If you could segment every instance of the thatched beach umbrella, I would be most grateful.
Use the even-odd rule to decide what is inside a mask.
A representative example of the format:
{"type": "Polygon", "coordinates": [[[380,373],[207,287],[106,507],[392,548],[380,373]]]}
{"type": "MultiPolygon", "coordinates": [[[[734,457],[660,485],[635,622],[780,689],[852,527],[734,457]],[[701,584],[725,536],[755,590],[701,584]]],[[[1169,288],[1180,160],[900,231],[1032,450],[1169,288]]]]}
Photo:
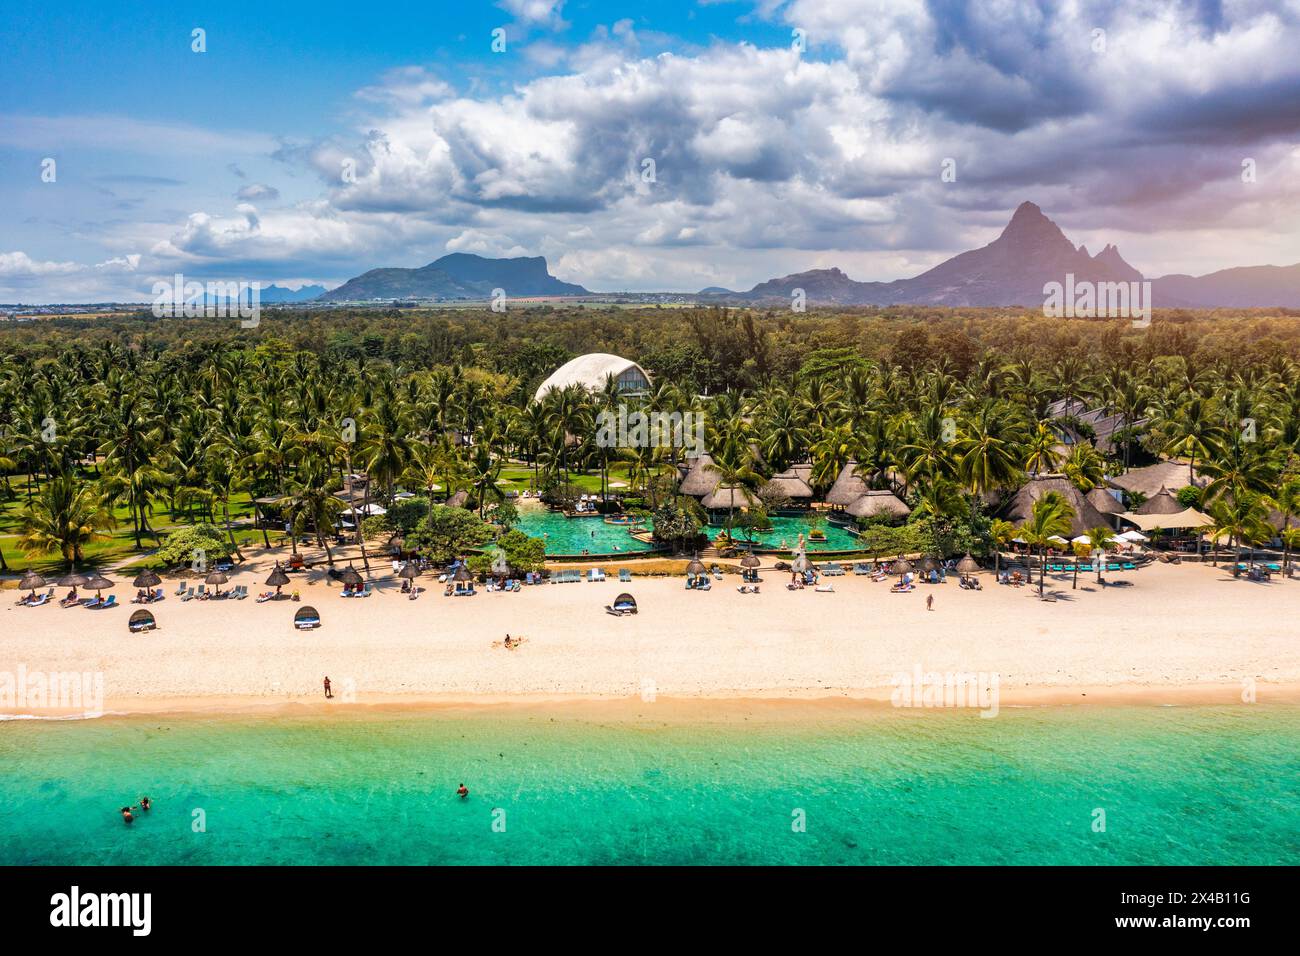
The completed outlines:
{"type": "Polygon", "coordinates": [[[963,558],[958,563],[956,567],[957,571],[962,574],[972,574],[978,572],[980,568],[979,564],[975,561],[968,551],[963,558]]]}
{"type": "Polygon", "coordinates": [[[39,588],[45,587],[47,583],[43,576],[33,571],[29,570],[23,576],[19,583],[19,590],[28,590],[32,592],[31,597],[35,598],[35,591],[39,588]]]}
{"type": "Polygon", "coordinates": [[[74,572],[57,579],[56,586],[73,588],[82,587],[86,585],[89,579],[86,575],[74,572]]]}
{"type": "Polygon", "coordinates": [[[688,563],[686,570],[687,575],[693,576],[706,573],[706,569],[702,562],[698,559],[698,552],[690,563],[688,563]]]}
{"type": "Polygon", "coordinates": [[[356,587],[363,584],[363,579],[360,573],[350,564],[340,574],[340,579],[343,584],[350,587],[356,587]]]}
{"type": "Polygon", "coordinates": [[[899,574],[900,580],[907,574],[913,572],[913,567],[911,563],[900,555],[893,565],[893,572],[899,574]]]}
{"type": "Polygon", "coordinates": [[[760,567],[761,563],[760,559],[751,552],[742,557],[740,563],[743,568],[756,568],[760,567]]]}
{"type": "Polygon", "coordinates": [[[413,581],[419,576],[419,570],[415,561],[407,561],[399,572],[398,576],[405,579],[413,581]]]}
{"type": "Polygon", "coordinates": [[[161,579],[152,569],[145,569],[138,574],[132,582],[132,586],[138,589],[158,587],[161,583],[161,579]]]}
{"type": "Polygon", "coordinates": [[[268,586],[274,586],[276,590],[278,596],[282,587],[290,583],[290,580],[278,561],[264,583],[268,586]]]}
{"type": "Polygon", "coordinates": [[[205,577],[205,583],[209,585],[217,586],[228,583],[228,576],[223,572],[214,569],[205,577]]]}
{"type": "Polygon", "coordinates": [[[463,565],[457,569],[452,578],[454,582],[464,583],[473,581],[474,577],[473,573],[469,570],[467,566],[463,565]]]}
{"type": "Polygon", "coordinates": [[[85,585],[88,589],[95,590],[98,594],[103,590],[115,587],[115,582],[97,573],[95,573],[86,577],[85,585]]]}
{"type": "Polygon", "coordinates": [[[938,569],[938,564],[933,557],[926,555],[921,562],[921,569],[923,573],[927,575],[938,569]]]}

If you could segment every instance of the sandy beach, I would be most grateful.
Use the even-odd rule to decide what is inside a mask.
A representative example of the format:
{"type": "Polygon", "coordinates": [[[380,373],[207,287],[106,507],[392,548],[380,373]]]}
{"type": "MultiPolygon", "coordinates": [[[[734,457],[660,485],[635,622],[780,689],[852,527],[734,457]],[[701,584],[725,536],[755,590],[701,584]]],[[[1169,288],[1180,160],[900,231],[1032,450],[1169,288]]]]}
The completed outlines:
{"type": "MultiPolygon", "coordinates": [[[[109,610],[15,607],[16,592],[7,591],[1,616],[0,673],[101,673],[106,712],[222,710],[283,705],[384,705],[592,698],[890,698],[893,675],[915,671],[997,674],[1003,705],[1096,701],[1240,701],[1244,681],[1255,681],[1259,700],[1300,700],[1300,650],[1293,623],[1300,613],[1300,581],[1235,581],[1221,568],[1185,564],[1110,575],[1103,590],[1090,575],[1072,591],[1070,576],[1048,577],[1053,602],[1039,602],[1034,588],[995,586],[987,573],[980,592],[962,591],[955,582],[892,595],[887,584],[851,575],[833,579],[835,593],[786,590],[788,575],[765,568],[761,594],[739,594],[732,575],[703,594],[686,590],[680,577],[528,587],[518,592],[446,598],[430,576],[417,600],[407,600],[385,562],[375,564],[373,597],[345,599],[320,568],[295,578],[302,602],[179,601],[175,579],[165,580],[166,600],[151,606],[160,628],[139,636],[126,631],[131,604],[109,610]],[[616,619],[602,610],[623,589],[637,596],[639,614],[616,619]],[[319,609],[324,626],[310,633],[293,630],[291,617],[305,603],[319,609]],[[515,650],[500,645],[506,633],[527,639],[515,650]],[[331,677],[336,700],[324,702],[321,681],[331,677]]],[[[230,578],[257,593],[273,555],[255,555],[230,578]]],[[[132,596],[125,582],[116,589],[120,600],[132,596]]],[[[33,712],[19,703],[5,712],[33,712]]]]}

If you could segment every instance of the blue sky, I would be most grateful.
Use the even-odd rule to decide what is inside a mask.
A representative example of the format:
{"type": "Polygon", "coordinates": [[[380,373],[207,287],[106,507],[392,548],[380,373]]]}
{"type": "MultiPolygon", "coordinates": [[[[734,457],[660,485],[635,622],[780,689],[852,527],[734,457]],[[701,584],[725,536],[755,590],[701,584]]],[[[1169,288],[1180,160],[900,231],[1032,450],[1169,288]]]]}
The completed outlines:
{"type": "Polygon", "coordinates": [[[636,4],[504,0],[450,4],[111,4],[5,5],[0,29],[0,301],[139,300],[161,275],[333,285],[376,265],[419,266],[449,251],[546,256],[559,277],[597,289],[745,288],[774,275],[834,265],[863,280],[911,276],[957,251],[992,240],[1020,200],[1031,199],[1090,249],[1112,242],[1147,275],[1300,260],[1295,224],[1300,208],[1300,2],[970,3],[951,0],[822,0],[636,4]],[[191,51],[193,29],[206,30],[206,53],[191,51]],[[491,51],[495,28],[505,29],[506,51],[491,51]],[[42,181],[43,160],[55,160],[55,181],[42,181]],[[958,169],[955,182],[939,177],[945,159],[958,169]],[[807,38],[803,51],[790,49],[795,28],[807,38]]]}

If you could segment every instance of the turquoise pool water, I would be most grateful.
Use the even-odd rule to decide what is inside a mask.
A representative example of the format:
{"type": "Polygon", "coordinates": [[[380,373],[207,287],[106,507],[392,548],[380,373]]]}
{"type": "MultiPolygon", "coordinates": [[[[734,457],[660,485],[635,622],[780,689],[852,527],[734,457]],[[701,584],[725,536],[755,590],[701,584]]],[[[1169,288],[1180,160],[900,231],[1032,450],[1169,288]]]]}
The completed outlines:
{"type": "Polygon", "coordinates": [[[794,719],[733,702],[730,710],[686,719],[661,719],[649,703],[631,717],[528,708],[261,718],[136,717],[64,722],[12,721],[0,724],[0,864],[1112,864],[1300,864],[1300,709],[1261,705],[1214,708],[1064,708],[1008,710],[990,721],[966,712],[801,708],[794,719]],[[154,799],[155,809],[127,829],[116,810],[144,793],[154,799]],[[472,791],[467,801],[453,795],[462,780],[472,791]],[[1105,832],[1093,830],[1098,809],[1105,812],[1105,832]]]}
{"type": "MultiPolygon", "coordinates": [[[[804,534],[806,547],[809,553],[820,551],[848,551],[861,549],[861,544],[858,538],[850,532],[823,520],[819,526],[826,534],[826,539],[822,541],[808,540],[808,531],[811,523],[805,518],[797,516],[775,516],[770,519],[773,525],[772,532],[752,534],[756,547],[768,549],[793,549],[800,534],[804,534]]],[[[715,538],[722,528],[711,527],[706,530],[711,539],[715,538]]],[[[749,538],[739,529],[736,534],[737,541],[743,544],[749,538]]]]}
{"type": "MultiPolygon", "coordinates": [[[[599,518],[567,518],[563,514],[543,509],[527,508],[520,510],[518,528],[531,536],[545,539],[547,553],[554,555],[578,555],[585,550],[594,555],[643,552],[653,550],[651,546],[632,537],[625,526],[612,525],[599,518]]],[[[827,535],[824,541],[806,540],[810,524],[806,518],[795,516],[777,516],[772,519],[773,531],[753,534],[756,547],[766,549],[793,548],[800,534],[804,533],[808,552],[854,550],[860,547],[858,539],[850,532],[824,521],[820,525],[827,535]]],[[[710,539],[715,538],[722,528],[710,527],[705,530],[710,539]]],[[[738,537],[743,541],[745,537],[738,532],[738,537]]]]}
{"type": "Polygon", "coordinates": [[[554,555],[577,555],[585,551],[596,555],[643,552],[653,550],[652,546],[636,539],[629,533],[627,527],[608,524],[600,517],[580,518],[567,518],[561,513],[538,508],[520,508],[517,527],[528,535],[545,539],[547,553],[554,555]]]}

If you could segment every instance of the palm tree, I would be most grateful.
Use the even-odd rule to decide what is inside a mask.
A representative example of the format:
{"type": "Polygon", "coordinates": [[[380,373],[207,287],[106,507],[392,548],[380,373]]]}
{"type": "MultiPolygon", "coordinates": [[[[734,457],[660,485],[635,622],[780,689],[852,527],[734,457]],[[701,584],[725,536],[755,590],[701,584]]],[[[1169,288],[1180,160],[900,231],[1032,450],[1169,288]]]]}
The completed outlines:
{"type": "Polygon", "coordinates": [[[469,478],[478,500],[480,518],[484,517],[486,501],[489,495],[499,501],[505,497],[497,480],[501,470],[501,462],[493,457],[484,444],[475,445],[469,464],[469,478]]]}
{"type": "Polygon", "coordinates": [[[1283,574],[1289,576],[1290,560],[1292,548],[1291,520],[1300,514],[1300,474],[1291,474],[1282,481],[1277,490],[1266,498],[1266,505],[1278,511],[1282,518],[1280,533],[1284,548],[1283,561],[1283,574]]]}
{"type": "Polygon", "coordinates": [[[1272,537],[1273,531],[1267,522],[1267,510],[1261,496],[1248,494],[1232,498],[1220,498],[1210,504],[1208,513],[1214,522],[1210,530],[1210,536],[1216,547],[1216,554],[1211,564],[1217,564],[1217,542],[1225,537],[1229,538],[1229,548],[1235,553],[1239,544],[1256,545],[1272,537]]]}
{"type": "Polygon", "coordinates": [[[1017,528],[1010,522],[1003,519],[995,519],[990,523],[988,533],[995,552],[995,581],[1000,573],[1000,559],[1001,551],[1012,542],[1019,532],[1017,528]]]}
{"type": "Polygon", "coordinates": [[[1075,513],[1062,494],[1054,491],[1048,491],[1041,495],[1033,504],[1029,518],[1021,526],[1021,534],[1030,544],[1039,547],[1040,567],[1039,599],[1045,594],[1045,556],[1051,538],[1064,536],[1069,534],[1075,513]]]}
{"type": "Polygon", "coordinates": [[[1224,431],[1215,412],[1213,401],[1197,395],[1180,406],[1173,415],[1167,418],[1158,426],[1165,439],[1163,454],[1189,458],[1188,484],[1195,484],[1195,464],[1198,459],[1204,460],[1216,454],[1223,445],[1224,431]]]}
{"type": "Polygon", "coordinates": [[[1107,526],[1097,526],[1087,531],[1089,549],[1091,553],[1097,555],[1097,580],[1099,585],[1103,583],[1102,574],[1105,564],[1105,551],[1114,542],[1114,532],[1107,526]]]}
{"type": "Polygon", "coordinates": [[[112,512],[98,500],[90,487],[83,485],[72,475],[60,474],[44,483],[20,517],[21,533],[17,543],[18,548],[28,555],[59,552],[70,568],[84,559],[84,547],[91,542],[108,538],[107,532],[117,525],[112,512]]]}

